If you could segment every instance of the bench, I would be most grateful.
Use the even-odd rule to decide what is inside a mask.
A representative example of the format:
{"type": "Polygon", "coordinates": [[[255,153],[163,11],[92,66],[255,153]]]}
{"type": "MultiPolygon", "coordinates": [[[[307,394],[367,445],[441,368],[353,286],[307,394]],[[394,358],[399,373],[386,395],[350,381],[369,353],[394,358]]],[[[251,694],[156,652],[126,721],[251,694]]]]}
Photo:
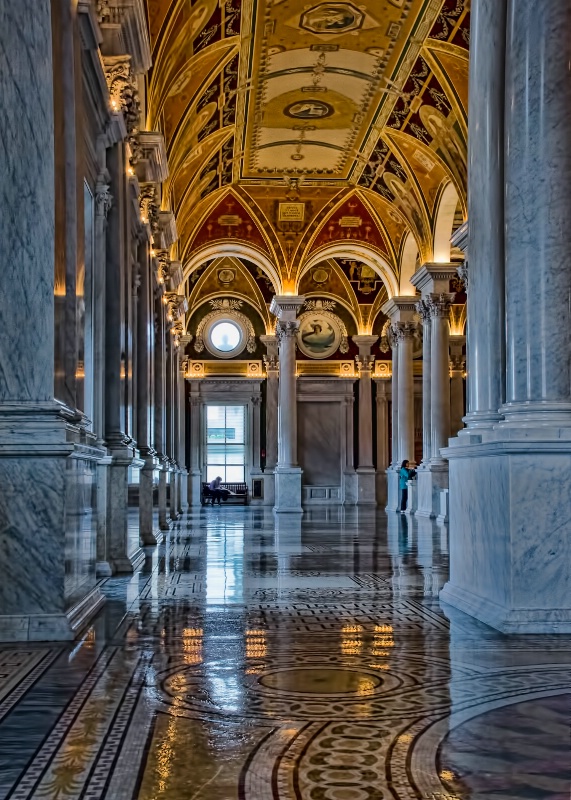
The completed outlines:
{"type": "MultiPolygon", "coordinates": [[[[229,490],[231,493],[224,502],[235,502],[245,505],[249,505],[249,495],[247,483],[221,483],[219,488],[229,490]]],[[[202,482],[201,487],[201,505],[207,505],[208,501],[212,502],[212,494],[208,482],[202,482]]]]}

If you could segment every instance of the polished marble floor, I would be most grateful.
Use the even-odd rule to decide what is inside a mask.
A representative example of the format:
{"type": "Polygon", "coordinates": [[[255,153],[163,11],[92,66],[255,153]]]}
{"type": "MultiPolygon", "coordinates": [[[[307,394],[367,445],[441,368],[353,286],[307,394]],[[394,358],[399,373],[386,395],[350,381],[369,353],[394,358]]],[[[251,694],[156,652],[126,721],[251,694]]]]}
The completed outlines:
{"type": "Polygon", "coordinates": [[[301,520],[275,518],[264,508],[204,508],[177,523],[161,547],[148,550],[146,565],[136,576],[108,579],[101,585],[108,599],[105,609],[80,641],[68,646],[0,646],[0,799],[221,800],[379,800],[383,799],[568,800],[571,796],[571,637],[505,637],[459,614],[446,616],[437,595],[447,576],[447,530],[431,522],[355,508],[308,511],[301,520]]]}

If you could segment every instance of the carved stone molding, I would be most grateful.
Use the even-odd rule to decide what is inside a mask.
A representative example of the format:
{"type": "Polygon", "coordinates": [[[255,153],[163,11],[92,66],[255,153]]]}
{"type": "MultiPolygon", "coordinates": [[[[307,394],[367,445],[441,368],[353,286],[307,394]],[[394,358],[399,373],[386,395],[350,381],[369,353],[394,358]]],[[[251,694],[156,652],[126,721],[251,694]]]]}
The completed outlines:
{"type": "Polygon", "coordinates": [[[468,293],[469,285],[469,269],[468,262],[464,261],[458,266],[457,271],[458,276],[464,286],[466,293],[468,293]]]}
{"type": "Polygon", "coordinates": [[[397,344],[407,339],[412,339],[416,332],[417,323],[413,321],[408,321],[404,322],[395,322],[392,326],[392,332],[397,344]]]}
{"type": "Polygon", "coordinates": [[[143,222],[148,223],[150,228],[153,239],[157,238],[159,233],[159,209],[156,184],[144,184],[141,188],[139,202],[141,217],[143,222]]]}
{"type": "Polygon", "coordinates": [[[299,327],[299,320],[279,320],[276,326],[276,335],[280,343],[284,340],[290,338],[295,340],[299,327]]]}
{"type": "Polygon", "coordinates": [[[156,257],[158,265],[157,270],[157,282],[160,284],[164,284],[168,279],[170,272],[170,266],[171,260],[168,251],[164,250],[160,250],[156,252],[156,257]]]}
{"type": "Polygon", "coordinates": [[[131,67],[131,56],[127,55],[120,56],[104,56],[103,61],[106,80],[110,96],[111,109],[117,113],[122,112],[129,138],[137,134],[141,112],[137,86],[131,67]]]}
{"type": "Polygon", "coordinates": [[[231,303],[242,303],[240,301],[216,300],[211,302],[214,309],[201,320],[198,326],[194,343],[194,349],[198,352],[202,352],[205,346],[204,341],[204,331],[211,321],[218,317],[220,320],[233,319],[236,321],[247,335],[247,339],[246,350],[250,353],[254,352],[256,348],[255,332],[251,321],[246,315],[237,310],[231,303]]]}
{"type": "Polygon", "coordinates": [[[436,293],[434,294],[430,294],[425,297],[425,301],[428,307],[429,311],[431,317],[442,317],[449,318],[450,308],[455,296],[456,295],[448,293],[436,293]]]}
{"type": "Polygon", "coordinates": [[[431,315],[429,306],[426,299],[424,298],[417,303],[416,309],[423,323],[425,323],[430,320],[431,315]]]}
{"type": "Polygon", "coordinates": [[[465,355],[461,354],[457,355],[450,355],[449,367],[451,372],[460,372],[464,373],[465,369],[466,361],[465,355]]]}
{"type": "Polygon", "coordinates": [[[357,366],[358,371],[360,375],[363,373],[371,373],[374,365],[375,360],[375,356],[369,355],[357,355],[355,359],[357,366]]]}
{"type": "Polygon", "coordinates": [[[263,358],[267,374],[272,371],[279,371],[279,360],[277,355],[264,355],[263,358]]]}

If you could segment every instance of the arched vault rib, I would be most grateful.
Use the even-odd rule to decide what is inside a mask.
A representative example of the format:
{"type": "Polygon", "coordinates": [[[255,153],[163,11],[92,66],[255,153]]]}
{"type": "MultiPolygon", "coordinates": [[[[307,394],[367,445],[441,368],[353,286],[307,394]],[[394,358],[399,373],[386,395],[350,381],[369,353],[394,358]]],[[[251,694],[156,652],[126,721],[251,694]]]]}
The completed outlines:
{"type": "Polygon", "coordinates": [[[371,268],[380,276],[387,290],[389,298],[399,294],[399,286],[398,277],[395,271],[381,254],[361,242],[352,240],[345,242],[339,241],[315,251],[303,265],[296,280],[297,287],[301,278],[306,271],[314,267],[322,261],[332,258],[342,258],[357,259],[371,268]]]}

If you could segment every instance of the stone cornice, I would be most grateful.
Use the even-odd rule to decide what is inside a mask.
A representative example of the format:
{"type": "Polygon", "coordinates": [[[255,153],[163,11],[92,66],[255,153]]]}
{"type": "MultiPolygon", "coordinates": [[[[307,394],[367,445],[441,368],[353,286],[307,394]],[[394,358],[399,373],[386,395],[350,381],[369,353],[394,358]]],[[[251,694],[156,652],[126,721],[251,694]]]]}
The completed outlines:
{"type": "Polygon", "coordinates": [[[409,280],[422,294],[448,291],[450,280],[457,276],[457,264],[447,263],[426,263],[417,270],[409,280]]]}
{"type": "Polygon", "coordinates": [[[293,295],[275,295],[271,301],[270,312],[279,319],[285,321],[292,321],[296,319],[297,314],[305,302],[305,296],[293,295]]]}
{"type": "Polygon", "coordinates": [[[411,321],[417,313],[417,303],[420,298],[417,296],[395,296],[386,302],[381,308],[382,312],[388,316],[392,322],[401,321],[411,321]]]}

